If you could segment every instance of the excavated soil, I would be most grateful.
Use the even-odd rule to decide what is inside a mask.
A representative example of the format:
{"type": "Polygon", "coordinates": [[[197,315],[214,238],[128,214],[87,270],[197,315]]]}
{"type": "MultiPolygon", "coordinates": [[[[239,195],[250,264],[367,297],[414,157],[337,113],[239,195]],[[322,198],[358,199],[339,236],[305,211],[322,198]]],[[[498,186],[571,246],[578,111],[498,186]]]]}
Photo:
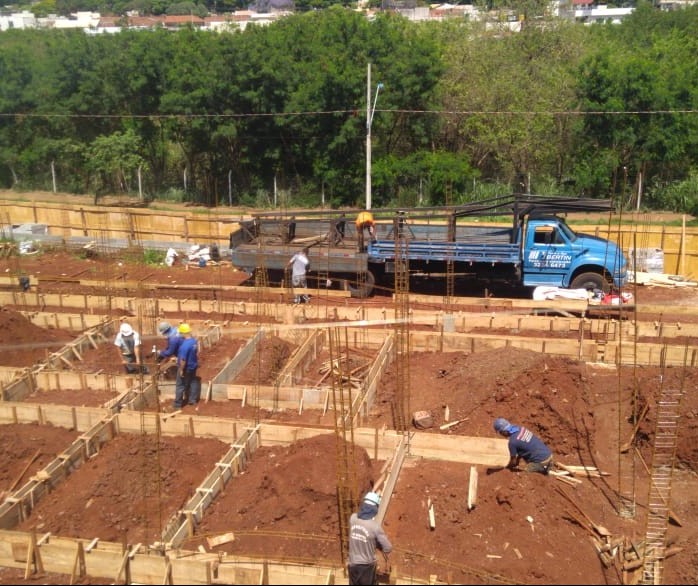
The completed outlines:
{"type": "MultiPolygon", "coordinates": [[[[450,583],[622,584],[623,572],[617,557],[606,567],[595,547],[599,540],[586,518],[609,531],[614,539],[644,540],[649,487],[646,466],[651,467],[658,401],[663,389],[683,389],[671,501],[672,518],[667,536],[671,554],[664,562],[664,583],[696,584],[698,575],[698,373],[695,368],[603,367],[508,347],[474,354],[459,352],[412,353],[409,362],[409,411],[429,410],[435,423],[425,433],[493,437],[492,422],[498,415],[527,426],[547,441],[560,464],[593,466],[603,473],[572,486],[554,477],[407,457],[392,495],[383,525],[396,548],[390,562],[399,575],[426,581],[433,575],[450,583]],[[633,433],[633,422],[619,414],[619,395],[624,400],[636,389],[640,408],[649,405],[634,437],[634,479],[621,487],[623,495],[632,495],[634,515],[620,514],[618,451],[633,433]],[[478,474],[476,501],[468,507],[468,484],[472,474],[478,474]],[[435,526],[429,524],[429,507],[434,511],[435,526]]],[[[263,414],[263,419],[315,426],[327,434],[285,447],[261,447],[245,473],[231,482],[208,511],[189,546],[307,562],[340,559],[336,459],[342,443],[335,436],[331,416],[309,411],[263,414]],[[225,533],[236,534],[235,541],[212,548],[206,538],[225,533]]],[[[117,436],[41,503],[20,528],[63,535],[135,542],[156,540],[161,524],[185,502],[227,446],[216,440],[117,436]]],[[[17,477],[29,478],[43,461],[33,453],[56,455],[72,441],[66,430],[41,427],[41,438],[48,428],[55,439],[43,445],[36,441],[36,426],[2,426],[4,452],[0,490],[8,491],[17,477]],[[24,438],[17,448],[8,438],[24,438]]],[[[407,390],[397,388],[394,364],[382,378],[368,424],[381,428],[395,428],[392,403],[407,390]]],[[[16,366],[33,349],[23,345],[26,322],[10,308],[3,308],[2,345],[13,347],[0,365],[16,366]]],[[[663,304],[667,320],[673,306],[698,305],[695,288],[638,288],[637,302],[663,304]]],[[[292,349],[269,341],[255,358],[254,372],[276,373],[292,349]]],[[[254,411],[235,401],[200,402],[198,413],[223,417],[250,417],[254,411]]],[[[355,450],[361,491],[378,478],[383,463],[372,461],[363,450],[355,450]]],[[[182,284],[188,277],[209,283],[226,277],[178,268],[148,270],[153,280],[161,271],[182,284]]],[[[222,365],[236,353],[234,339],[202,351],[203,362],[222,365]]],[[[78,273],[84,261],[61,253],[65,262],[61,268],[67,274],[78,273]]],[[[0,570],[0,583],[24,583],[23,572],[0,570]]],[[[114,361],[114,348],[106,348],[100,367],[114,361]]],[[[49,334],[65,335],[41,329],[30,340],[48,340],[49,334]]],[[[325,355],[308,371],[320,378],[325,355]]],[[[61,577],[43,576],[39,583],[61,583],[61,577]]],[[[58,259],[36,266],[46,272],[58,259]]],[[[361,357],[350,368],[361,367],[361,357]]]]}

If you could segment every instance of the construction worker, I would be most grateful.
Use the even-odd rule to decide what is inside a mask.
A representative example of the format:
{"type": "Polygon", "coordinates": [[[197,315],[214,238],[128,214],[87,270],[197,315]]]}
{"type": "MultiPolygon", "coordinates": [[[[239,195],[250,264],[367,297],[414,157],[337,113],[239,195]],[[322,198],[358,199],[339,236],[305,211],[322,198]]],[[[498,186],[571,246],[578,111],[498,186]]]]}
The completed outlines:
{"type": "Polygon", "coordinates": [[[375,231],[375,221],[371,212],[367,211],[362,211],[357,216],[355,221],[357,236],[359,244],[359,251],[364,252],[366,249],[364,238],[364,231],[368,231],[371,242],[376,242],[375,231]]]}
{"type": "Polygon", "coordinates": [[[389,555],[392,550],[392,545],[381,525],[375,518],[378,513],[381,497],[375,492],[368,492],[364,497],[359,510],[351,515],[349,532],[348,557],[349,585],[372,585],[377,584],[377,568],[376,549],[381,549],[386,565],[386,569],[389,573],[389,555]]]}
{"type": "Polygon", "coordinates": [[[141,338],[139,333],[134,330],[130,324],[123,322],[114,340],[114,345],[119,349],[121,362],[127,374],[135,374],[141,372],[148,375],[149,369],[143,364],[142,355],[141,338]]]}
{"type": "Polygon", "coordinates": [[[175,392],[174,409],[181,409],[185,402],[190,405],[197,405],[200,398],[200,379],[197,375],[198,364],[198,343],[191,333],[191,327],[186,323],[182,323],[178,328],[179,334],[182,338],[177,354],[177,376],[175,386],[175,392]]]}
{"type": "MultiPolygon", "coordinates": [[[[159,351],[155,350],[156,354],[156,360],[159,365],[162,361],[170,360],[176,361],[178,350],[183,338],[180,335],[177,328],[173,326],[167,321],[162,321],[158,326],[158,332],[168,340],[165,349],[159,351]]],[[[165,378],[169,378],[169,367],[164,370],[165,378]]],[[[172,366],[174,371],[175,364],[173,362],[172,366]]]]}
{"type": "Polygon", "coordinates": [[[520,458],[526,462],[525,472],[538,472],[546,475],[554,465],[552,452],[544,442],[526,427],[514,425],[502,417],[498,417],[494,422],[495,431],[508,439],[510,458],[507,468],[517,472],[520,458]]]}
{"type": "MultiPolygon", "coordinates": [[[[307,279],[306,274],[310,265],[308,255],[309,249],[306,247],[294,254],[286,265],[292,267],[292,288],[307,288],[307,279]]],[[[305,294],[299,294],[294,296],[294,303],[309,303],[309,296],[305,294]]]]}

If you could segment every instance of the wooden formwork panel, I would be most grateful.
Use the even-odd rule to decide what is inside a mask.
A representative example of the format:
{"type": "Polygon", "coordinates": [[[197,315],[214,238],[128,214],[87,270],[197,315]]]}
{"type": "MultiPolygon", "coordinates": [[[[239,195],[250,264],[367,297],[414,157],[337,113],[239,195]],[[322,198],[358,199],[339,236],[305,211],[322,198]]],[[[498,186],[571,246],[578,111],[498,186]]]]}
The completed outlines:
{"type": "Polygon", "coordinates": [[[110,420],[106,419],[94,425],[64,450],[43,469],[21,487],[15,491],[0,504],[0,529],[11,529],[28,517],[40,499],[70,475],[72,471],[80,467],[90,456],[99,451],[100,446],[113,436],[114,431],[110,420]]]}
{"type": "Polygon", "coordinates": [[[233,477],[238,475],[246,469],[249,460],[260,445],[259,426],[253,428],[248,428],[240,439],[235,442],[197,489],[194,495],[184,506],[182,510],[175,513],[168,523],[163,533],[162,539],[167,549],[178,548],[188,538],[194,535],[196,526],[201,522],[205,511],[233,477]]]}
{"type": "Polygon", "coordinates": [[[69,429],[74,429],[78,431],[87,431],[106,417],[111,416],[108,409],[82,407],[76,407],[61,405],[48,405],[3,401],[0,405],[0,424],[36,423],[44,425],[48,424],[69,429]]]}
{"type": "Polygon", "coordinates": [[[232,360],[227,363],[212,380],[213,384],[225,383],[235,378],[245,367],[252,359],[257,350],[258,346],[264,338],[265,334],[264,330],[259,329],[248,341],[243,347],[239,349],[237,353],[232,360]]]}
{"type": "Polygon", "coordinates": [[[107,315],[98,315],[79,313],[81,314],[31,311],[33,312],[22,311],[22,314],[35,325],[48,329],[51,328],[79,332],[98,326],[110,319],[107,315]]]}

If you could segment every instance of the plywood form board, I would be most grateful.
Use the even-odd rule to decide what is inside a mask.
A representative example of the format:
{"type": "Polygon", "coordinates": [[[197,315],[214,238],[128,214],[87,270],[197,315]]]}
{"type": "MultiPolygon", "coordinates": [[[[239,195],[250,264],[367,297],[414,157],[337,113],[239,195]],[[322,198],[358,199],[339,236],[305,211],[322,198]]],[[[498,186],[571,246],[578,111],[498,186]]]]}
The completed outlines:
{"type": "Polygon", "coordinates": [[[494,467],[505,467],[509,461],[509,456],[507,444],[507,440],[502,438],[489,438],[466,436],[444,436],[420,432],[415,432],[411,438],[410,449],[410,455],[433,459],[494,467]]]}
{"type": "Polygon", "coordinates": [[[249,459],[260,445],[259,436],[259,426],[255,428],[248,428],[243,435],[228,451],[221,459],[200,485],[193,496],[184,506],[182,510],[176,512],[168,522],[162,536],[162,542],[173,548],[177,548],[191,535],[195,532],[196,525],[201,522],[205,511],[233,477],[245,470],[249,459]]]}
{"type": "Polygon", "coordinates": [[[33,404],[20,402],[2,401],[0,405],[0,424],[38,423],[43,425],[48,424],[69,429],[75,429],[80,432],[87,431],[111,414],[109,410],[104,408],[78,407],[62,405],[40,404],[33,404]]]}
{"type": "Polygon", "coordinates": [[[227,383],[235,379],[245,367],[252,359],[257,350],[257,347],[265,337],[265,331],[260,329],[252,335],[252,336],[244,346],[238,350],[237,354],[226,364],[212,380],[213,384],[220,383],[227,383]]]}
{"type": "Polygon", "coordinates": [[[301,380],[310,363],[316,359],[326,340],[326,330],[307,330],[305,333],[305,339],[295,350],[286,362],[276,379],[277,384],[282,385],[293,385],[296,380],[301,380]]]}
{"type": "Polygon", "coordinates": [[[99,451],[102,444],[113,437],[114,430],[109,419],[94,426],[87,432],[78,438],[40,471],[14,492],[0,504],[0,529],[11,529],[28,516],[41,498],[56,486],[61,483],[77,468],[92,455],[99,451]]]}

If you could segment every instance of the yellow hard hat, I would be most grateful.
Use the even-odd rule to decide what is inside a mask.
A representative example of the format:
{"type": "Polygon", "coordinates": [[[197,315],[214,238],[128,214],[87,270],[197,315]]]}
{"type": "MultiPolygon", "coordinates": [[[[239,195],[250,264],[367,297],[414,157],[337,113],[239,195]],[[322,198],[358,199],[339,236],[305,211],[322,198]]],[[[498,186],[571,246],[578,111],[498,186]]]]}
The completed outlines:
{"type": "Polygon", "coordinates": [[[179,325],[178,330],[180,334],[186,334],[191,333],[191,329],[188,323],[183,323],[179,325]]]}

